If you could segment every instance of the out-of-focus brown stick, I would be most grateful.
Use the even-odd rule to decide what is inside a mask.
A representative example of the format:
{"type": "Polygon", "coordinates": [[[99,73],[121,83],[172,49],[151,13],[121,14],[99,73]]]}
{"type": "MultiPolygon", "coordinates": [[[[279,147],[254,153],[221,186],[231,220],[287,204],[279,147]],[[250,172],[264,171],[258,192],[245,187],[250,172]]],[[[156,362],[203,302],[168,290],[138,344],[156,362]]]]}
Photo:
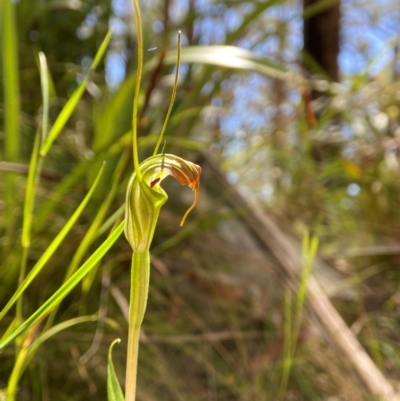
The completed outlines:
{"type": "MultiPolygon", "coordinates": [[[[351,363],[360,380],[371,393],[379,397],[383,401],[400,401],[400,396],[395,393],[392,387],[350,330],[319,285],[315,278],[311,276],[308,282],[308,308],[316,317],[330,340],[342,354],[346,361],[351,363]]],[[[302,266],[302,258],[298,251],[279,228],[265,212],[248,201],[234,188],[229,184],[221,170],[208,154],[202,154],[200,164],[206,165],[211,171],[213,177],[222,190],[227,194],[227,198],[231,206],[242,211],[241,218],[263,245],[269,250],[277,265],[284,272],[288,282],[293,289],[298,288],[299,278],[302,266]]]]}
{"type": "MultiPolygon", "coordinates": [[[[29,166],[27,164],[23,164],[11,162],[1,161],[0,164],[0,172],[11,172],[19,174],[27,175],[29,170],[29,166]]],[[[62,178],[58,173],[52,170],[46,169],[42,169],[40,172],[40,177],[47,181],[59,182],[62,178]]]]}

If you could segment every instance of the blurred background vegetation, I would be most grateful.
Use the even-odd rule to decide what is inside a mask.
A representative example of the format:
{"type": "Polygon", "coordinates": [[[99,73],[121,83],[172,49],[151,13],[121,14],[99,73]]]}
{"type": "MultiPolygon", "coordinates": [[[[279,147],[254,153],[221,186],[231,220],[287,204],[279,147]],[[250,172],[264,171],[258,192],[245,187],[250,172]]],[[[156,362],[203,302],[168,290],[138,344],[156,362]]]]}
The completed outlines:
{"type": "MultiPolygon", "coordinates": [[[[292,242],[299,244],[307,229],[319,238],[319,253],[324,262],[319,279],[333,286],[328,295],[352,331],[393,386],[400,388],[400,243],[400,159],[400,112],[399,5],[393,0],[381,2],[355,0],[327,1],[152,0],[141,3],[144,28],[145,67],[140,106],[140,142],[142,159],[150,155],[167,110],[172,87],[178,29],[183,35],[182,63],[176,104],[166,134],[166,151],[200,163],[203,151],[219,165],[227,180],[252,203],[265,210],[292,242]],[[214,45],[236,46],[248,51],[235,56],[235,50],[214,45]]],[[[138,400],[316,400],[373,400],[347,362],[337,354],[310,314],[305,316],[287,386],[282,390],[282,375],[285,358],[285,283],[268,251],[254,239],[240,217],[244,212],[229,205],[229,196],[205,165],[198,206],[181,230],[179,220],[192,200],[190,191],[170,181],[166,186],[170,199],[163,210],[153,244],[151,286],[139,360],[138,400]]],[[[53,121],[84,76],[109,28],[114,32],[105,59],[92,74],[81,101],[43,163],[32,224],[32,239],[27,266],[32,267],[86,194],[104,158],[108,161],[105,176],[84,214],[38,278],[29,287],[22,310],[27,317],[57,289],[70,265],[80,265],[106,234],[102,232],[85,244],[84,237],[95,220],[99,223],[94,232],[123,205],[127,181],[132,171],[130,130],[137,47],[130,0],[21,0],[12,2],[11,14],[6,14],[3,0],[1,11],[0,174],[0,306],[4,305],[16,289],[21,255],[21,220],[27,168],[36,131],[41,124],[42,102],[37,52],[46,54],[50,76],[50,117],[53,121]],[[14,93],[6,91],[7,67],[14,71],[14,93]],[[15,43],[5,33],[7,24],[14,25],[15,43]],[[12,191],[7,190],[10,175],[14,184],[12,191]]],[[[119,336],[124,342],[114,350],[116,370],[123,378],[131,250],[122,236],[82,287],[66,297],[54,318],[56,323],[81,315],[99,312],[100,320],[66,329],[39,348],[20,382],[18,400],[106,400],[106,355],[109,344],[119,336]]],[[[12,346],[0,354],[0,389],[5,387],[15,359],[12,346]]],[[[0,323],[2,334],[13,319],[10,312],[0,323]]]]}

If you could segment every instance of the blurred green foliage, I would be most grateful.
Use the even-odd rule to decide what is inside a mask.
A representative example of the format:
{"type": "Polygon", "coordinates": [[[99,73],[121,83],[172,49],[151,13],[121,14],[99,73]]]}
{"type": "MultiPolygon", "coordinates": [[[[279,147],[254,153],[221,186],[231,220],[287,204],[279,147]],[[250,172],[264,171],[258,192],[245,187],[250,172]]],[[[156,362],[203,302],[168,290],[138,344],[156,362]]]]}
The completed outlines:
{"type": "MultiPolygon", "coordinates": [[[[371,56],[361,72],[343,76],[342,83],[330,83],[316,77],[302,81],[298,67],[301,14],[297,3],[273,1],[242,2],[226,0],[218,3],[154,1],[143,4],[145,68],[139,109],[141,113],[140,142],[142,157],[151,153],[168,107],[174,69],[174,50],[177,28],[183,31],[182,70],[176,105],[166,132],[166,151],[194,160],[199,149],[209,150],[244,194],[274,214],[283,229],[302,237],[306,226],[318,235],[321,253],[354,290],[354,298],[334,301],[343,316],[388,379],[400,381],[399,311],[400,163],[400,82],[395,70],[395,54],[376,72],[371,56]],[[313,127],[308,118],[304,94],[313,86],[324,93],[315,103],[318,123],[313,127]],[[222,57],[211,44],[240,46],[250,53],[233,48],[222,57]]],[[[16,48],[9,47],[3,1],[1,22],[0,163],[0,302],[1,310],[16,289],[21,255],[20,241],[27,170],[36,132],[42,125],[42,104],[38,52],[46,54],[49,72],[50,122],[54,121],[87,72],[110,25],[114,32],[106,57],[91,75],[85,93],[42,165],[32,221],[32,239],[27,261],[28,270],[32,268],[89,191],[104,159],[108,161],[103,177],[81,218],[29,288],[22,304],[22,318],[27,318],[58,289],[80,248],[82,262],[103,242],[114,223],[120,220],[128,178],[132,171],[130,131],[136,50],[129,5],[121,2],[19,0],[7,3],[15,12],[16,48]],[[18,62],[10,80],[6,65],[15,54],[18,62]],[[12,120],[19,134],[10,138],[6,126],[12,120]],[[19,150],[9,157],[7,145],[11,139],[19,150]],[[7,89],[14,98],[14,107],[7,106],[7,89]]],[[[185,190],[171,184],[171,190],[181,196],[168,202],[155,238],[149,305],[143,328],[138,384],[138,400],[275,400],[278,393],[284,355],[284,290],[279,285],[273,268],[241,246],[245,237],[235,225],[236,211],[227,210],[224,199],[208,176],[196,215],[178,232],[179,220],[187,206],[185,190]]],[[[122,314],[126,311],[131,253],[129,245],[121,238],[99,264],[84,286],[68,295],[53,316],[30,333],[33,338],[64,321],[99,312],[99,321],[66,328],[37,349],[19,383],[17,400],[105,400],[108,345],[119,336],[125,345],[127,324],[122,314]]],[[[358,386],[350,368],[326,345],[324,337],[303,324],[284,400],[369,400],[368,394],[358,386]]],[[[8,346],[0,356],[0,389],[5,388],[14,364],[15,350],[8,346]]],[[[125,347],[119,345],[113,350],[115,369],[122,377],[125,347]]],[[[0,323],[1,336],[15,319],[12,311],[0,323]]],[[[353,4],[375,13],[383,12],[373,4],[353,4]]]]}

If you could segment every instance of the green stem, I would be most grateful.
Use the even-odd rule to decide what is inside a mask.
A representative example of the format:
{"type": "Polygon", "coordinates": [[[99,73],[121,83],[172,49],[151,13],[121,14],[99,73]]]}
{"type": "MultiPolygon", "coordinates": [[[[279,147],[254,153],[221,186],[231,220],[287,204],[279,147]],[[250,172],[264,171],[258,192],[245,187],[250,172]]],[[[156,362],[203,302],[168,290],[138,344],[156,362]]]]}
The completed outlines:
{"type": "Polygon", "coordinates": [[[144,252],[135,252],[132,257],[131,282],[129,316],[128,348],[127,355],[126,381],[125,396],[125,401],[134,401],[136,392],[136,383],[139,343],[140,329],[146,309],[149,286],[150,266],[150,258],[149,249],[144,252]]]}
{"type": "MultiPolygon", "coordinates": [[[[23,281],[25,277],[26,272],[28,255],[29,251],[29,246],[24,246],[22,249],[22,254],[20,268],[19,276],[18,281],[18,285],[20,285],[23,281]]],[[[18,323],[19,324],[21,324],[23,319],[22,314],[22,306],[23,300],[22,296],[17,300],[16,307],[16,315],[18,323]]]]}
{"type": "Polygon", "coordinates": [[[178,37],[178,38],[177,61],[175,79],[171,98],[170,103],[165,120],[154,151],[153,155],[156,155],[162,142],[163,137],[170,117],[173,107],[176,96],[177,88],[178,84],[180,64],[181,52],[181,33],[179,30],[178,37]]]}
{"type": "Polygon", "coordinates": [[[9,380],[8,380],[6,401],[15,401],[18,384],[20,378],[22,373],[28,350],[24,346],[19,352],[11,374],[9,380]]]}
{"type": "Polygon", "coordinates": [[[138,0],[133,0],[133,4],[135,13],[135,17],[137,33],[137,44],[138,62],[134,92],[133,108],[132,121],[132,136],[133,154],[134,168],[137,175],[140,181],[142,180],[142,175],[139,166],[139,156],[137,140],[138,121],[138,107],[143,65],[143,46],[142,27],[140,11],[139,4],[138,0]]]}

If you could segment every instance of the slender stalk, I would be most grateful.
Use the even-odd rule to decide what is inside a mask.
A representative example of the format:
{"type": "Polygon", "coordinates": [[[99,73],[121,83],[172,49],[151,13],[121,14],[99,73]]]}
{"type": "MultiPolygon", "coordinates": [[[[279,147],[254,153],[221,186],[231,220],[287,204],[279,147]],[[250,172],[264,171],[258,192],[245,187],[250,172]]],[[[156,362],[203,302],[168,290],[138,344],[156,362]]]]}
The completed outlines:
{"type": "Polygon", "coordinates": [[[22,347],[22,348],[19,352],[11,374],[9,380],[8,380],[6,400],[9,401],[15,401],[18,384],[20,378],[22,373],[24,364],[27,356],[28,350],[26,347],[22,347]]]}
{"type": "Polygon", "coordinates": [[[134,91],[133,109],[132,120],[132,138],[133,154],[134,168],[139,180],[142,180],[142,176],[139,167],[139,159],[137,139],[138,119],[138,107],[140,88],[141,80],[142,76],[143,62],[143,46],[142,27],[140,11],[139,4],[138,0],[133,0],[133,4],[135,13],[136,26],[137,32],[138,64],[137,69],[135,86],[134,91]]]}
{"type": "Polygon", "coordinates": [[[167,113],[166,117],[164,121],[162,129],[154,151],[153,155],[157,155],[160,144],[161,145],[164,134],[172,111],[176,96],[177,88],[178,84],[180,64],[181,52],[181,31],[179,31],[178,34],[178,40],[177,59],[177,63],[176,67],[175,78],[172,94],[169,107],[167,113]]]}
{"type": "MultiPolygon", "coordinates": [[[[18,285],[20,285],[23,281],[25,277],[26,272],[28,255],[29,251],[29,246],[24,246],[22,249],[22,254],[20,268],[19,276],[18,281],[18,285]]],[[[20,324],[21,324],[23,319],[22,314],[22,310],[23,300],[22,296],[17,300],[16,305],[16,317],[19,325],[20,324]]]]}
{"type": "MultiPolygon", "coordinates": [[[[32,218],[35,200],[35,196],[42,163],[42,159],[39,154],[41,139],[41,137],[39,130],[36,134],[34,145],[30,162],[26,188],[23,212],[23,221],[21,241],[22,249],[22,255],[18,282],[18,286],[24,281],[27,268],[27,262],[30,248],[31,236],[31,230],[32,218]]],[[[20,325],[23,319],[22,312],[23,298],[22,296],[17,300],[16,313],[17,319],[20,325]]]]}
{"type": "Polygon", "coordinates": [[[293,359],[293,355],[294,351],[293,346],[292,321],[292,299],[290,289],[288,289],[284,295],[284,350],[283,369],[281,377],[278,395],[278,400],[283,400],[286,392],[289,377],[293,359]]]}
{"type": "Polygon", "coordinates": [[[150,258],[149,249],[144,252],[134,252],[132,259],[131,276],[129,319],[128,346],[127,357],[125,396],[125,401],[135,401],[137,370],[139,345],[140,329],[146,309],[149,285],[150,267],[150,258]]]}
{"type": "MultiPolygon", "coordinates": [[[[0,50],[2,62],[2,72],[3,110],[4,127],[3,131],[4,135],[3,147],[0,151],[0,156],[9,162],[14,162],[18,161],[20,153],[20,101],[18,57],[17,34],[16,18],[15,14],[16,4],[9,0],[5,1],[0,1],[0,50]]],[[[14,212],[14,208],[18,201],[15,195],[16,184],[15,181],[15,175],[7,172],[4,176],[6,209],[2,217],[4,220],[7,216],[6,232],[0,234],[5,241],[5,247],[1,258],[5,260],[15,241],[17,220],[16,216],[14,212]]]]}

